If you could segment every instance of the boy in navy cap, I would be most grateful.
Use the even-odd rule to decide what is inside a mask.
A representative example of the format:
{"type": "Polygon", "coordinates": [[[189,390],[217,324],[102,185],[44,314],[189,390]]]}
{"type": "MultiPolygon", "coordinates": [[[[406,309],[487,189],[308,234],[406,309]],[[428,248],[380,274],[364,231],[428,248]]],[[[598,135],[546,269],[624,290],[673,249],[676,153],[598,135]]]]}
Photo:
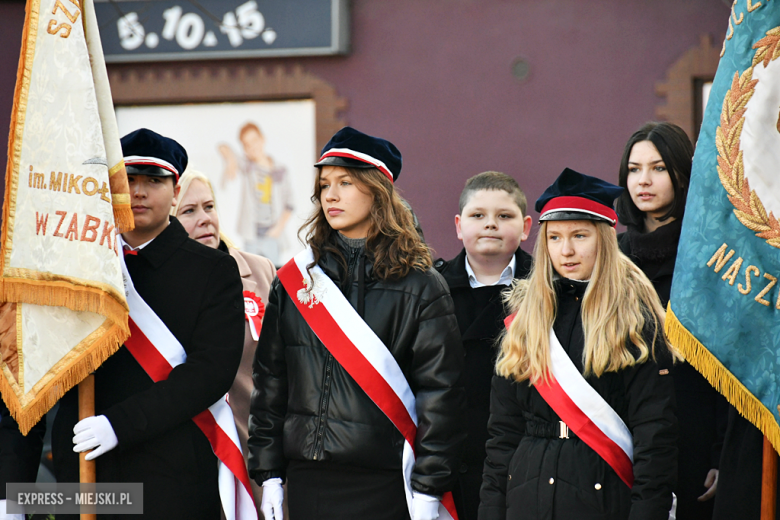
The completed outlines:
{"type": "Polygon", "coordinates": [[[126,344],[95,372],[95,416],[79,421],[76,388],[62,398],[53,429],[53,448],[55,472],[58,482],[78,482],[78,452],[88,451],[87,460],[97,459],[97,482],[142,482],[144,486],[144,518],[219,519],[218,461],[207,438],[192,419],[226,394],[233,381],[242,355],[244,324],[242,286],[235,261],[230,256],[188,238],[187,232],[169,212],[178,194],[177,180],[187,165],[187,152],[175,141],[143,128],[121,138],[136,229],[121,235],[125,264],[136,291],[183,347],[186,360],[173,368],[165,379],[155,382],[145,369],[144,358],[126,344]]]}
{"type": "Polygon", "coordinates": [[[455,306],[455,311],[466,355],[464,379],[468,404],[467,420],[468,436],[463,453],[463,460],[454,494],[460,520],[476,520],[487,437],[490,387],[496,353],[494,343],[503,327],[504,310],[502,296],[513,280],[527,277],[532,264],[531,256],[519,248],[520,243],[528,238],[531,226],[531,217],[527,215],[526,197],[516,180],[504,173],[488,171],[469,178],[460,196],[459,213],[455,218],[457,234],[464,246],[460,254],[450,261],[437,260],[434,265],[448,283],[455,306]]]}

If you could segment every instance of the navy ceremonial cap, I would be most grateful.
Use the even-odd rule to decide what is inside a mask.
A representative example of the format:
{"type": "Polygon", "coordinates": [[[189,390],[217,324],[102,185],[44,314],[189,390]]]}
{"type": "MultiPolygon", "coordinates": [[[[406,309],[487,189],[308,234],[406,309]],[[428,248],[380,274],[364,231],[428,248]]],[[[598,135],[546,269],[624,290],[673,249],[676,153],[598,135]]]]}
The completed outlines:
{"type": "Polygon", "coordinates": [[[402,165],[402,157],[400,151],[391,143],[387,140],[367,135],[351,127],[344,127],[336,133],[324,147],[320,159],[314,166],[324,166],[329,165],[363,169],[372,168],[377,168],[393,182],[398,178],[402,165]]]}
{"type": "Polygon", "coordinates": [[[174,176],[176,183],[188,164],[187,151],[175,140],[165,137],[145,128],[141,128],[121,138],[121,143],[127,174],[133,174],[163,177],[174,176]]]}
{"type": "Polygon", "coordinates": [[[617,215],[613,208],[613,201],[623,192],[623,188],[597,178],[579,173],[567,167],[550,187],[549,186],[536,202],[535,207],[536,211],[540,213],[539,221],[576,220],[587,220],[606,221],[615,227],[617,220],[617,215]]]}

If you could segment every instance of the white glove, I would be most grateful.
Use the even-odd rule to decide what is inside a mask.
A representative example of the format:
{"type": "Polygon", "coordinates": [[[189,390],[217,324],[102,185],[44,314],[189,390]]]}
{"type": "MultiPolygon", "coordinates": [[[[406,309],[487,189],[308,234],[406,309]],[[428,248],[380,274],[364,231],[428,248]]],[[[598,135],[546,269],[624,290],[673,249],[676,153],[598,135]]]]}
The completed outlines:
{"type": "Polygon", "coordinates": [[[111,450],[117,446],[118,440],[109,421],[104,415],[87,417],[80,421],[75,425],[73,430],[75,435],[73,439],[74,446],[73,451],[78,453],[90,450],[95,450],[86,455],[85,460],[90,461],[111,450]]]}
{"type": "Polygon", "coordinates": [[[6,500],[4,499],[0,501],[0,520],[25,520],[25,513],[6,513],[6,500]]]}
{"type": "Polygon", "coordinates": [[[440,502],[438,498],[421,493],[413,492],[411,520],[435,520],[440,516],[438,511],[440,502]]]}
{"type": "Polygon", "coordinates": [[[265,520],[283,520],[284,516],[283,509],[283,505],[284,491],[281,478],[271,478],[264,481],[262,485],[263,489],[260,509],[261,508],[265,520]]]}

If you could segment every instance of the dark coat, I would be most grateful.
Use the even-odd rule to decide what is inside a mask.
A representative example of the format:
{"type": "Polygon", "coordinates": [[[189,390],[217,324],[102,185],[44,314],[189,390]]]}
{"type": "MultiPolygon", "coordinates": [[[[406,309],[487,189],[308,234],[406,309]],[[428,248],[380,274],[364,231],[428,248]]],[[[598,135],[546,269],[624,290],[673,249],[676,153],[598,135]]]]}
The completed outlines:
{"type": "MultiPolygon", "coordinates": [[[[711,520],[761,520],[761,510],[763,457],[763,447],[764,437],[760,430],[739,414],[734,406],[729,406],[727,428],[720,463],[720,472],[717,491],[714,501],[714,511],[711,520]]],[[[777,508],[775,518],[780,520],[780,508],[777,508]]],[[[778,479],[778,488],[780,488],[780,479],[778,479]]],[[[780,498],[780,491],[776,494],[780,498]]]]}
{"type": "Polygon", "coordinates": [[[35,483],[41,458],[44,437],[46,430],[46,415],[37,423],[26,436],[22,436],[17,423],[4,403],[0,398],[0,500],[6,499],[6,483],[35,483]]]}
{"type": "MultiPolygon", "coordinates": [[[[191,419],[227,393],[235,377],[241,357],[244,335],[244,310],[241,279],[234,259],[225,253],[191,240],[179,222],[171,216],[171,224],[138,254],[125,256],[129,273],[139,294],[162,320],[188,353],[186,362],[174,368],[166,380],[154,383],[126,348],[121,348],[95,372],[95,415],[106,415],[116,434],[119,446],[96,459],[98,482],[142,482],[144,486],[144,518],[166,519],[177,518],[218,520],[221,511],[217,480],[218,461],[206,437],[191,419]]],[[[74,388],[63,397],[54,423],[52,439],[56,478],[60,482],[78,482],[78,457],[72,450],[73,427],[78,421],[78,389],[74,388]]]]}
{"type": "MultiPolygon", "coordinates": [[[[559,417],[529,382],[518,383],[499,376],[493,377],[489,433],[479,516],[479,520],[573,520],[667,520],[672,501],[672,489],[676,480],[677,432],[672,379],[658,372],[669,366],[670,358],[664,342],[656,342],[657,362],[651,360],[617,372],[608,372],[598,378],[590,374],[586,380],[620,416],[631,432],[634,446],[634,487],[629,489],[606,462],[579,438],[557,439],[559,417]]],[[[553,328],[563,347],[581,373],[584,341],[581,316],[581,302],[587,283],[560,279],[556,284],[558,310],[553,328]]],[[[645,336],[651,342],[652,331],[647,330],[645,336]]]]}
{"type": "MultiPolygon", "coordinates": [[[[251,477],[259,481],[284,474],[288,461],[323,461],[365,468],[401,470],[403,438],[392,423],[332,356],[308,325],[277,278],[272,285],[254,365],[255,390],[250,407],[249,469],[251,477]]],[[[402,279],[385,281],[374,278],[371,260],[365,260],[363,305],[358,305],[360,275],[350,276],[330,252],[320,260],[319,266],[340,288],[355,309],[364,309],[363,318],[394,356],[416,397],[419,426],[415,444],[416,460],[411,483],[417,491],[437,496],[452,488],[459,465],[458,454],[465,435],[463,416],[465,408],[464,392],[458,381],[463,368],[463,352],[449,292],[441,276],[432,268],[424,272],[415,269],[402,279]]]]}
{"type": "MultiPolygon", "coordinates": [[[[489,416],[490,388],[497,353],[495,342],[503,328],[503,320],[506,315],[501,295],[508,286],[495,286],[471,288],[465,267],[466,253],[464,248],[459,255],[449,261],[437,260],[434,265],[448,284],[455,307],[455,312],[465,352],[465,368],[463,378],[468,403],[466,423],[469,432],[464,448],[457,488],[453,492],[460,520],[476,520],[479,503],[479,491],[481,486],[483,465],[486,456],[485,445],[488,439],[487,424],[489,416]]],[[[515,254],[516,263],[514,279],[527,278],[532,265],[532,256],[518,248],[515,254]]]]}
{"type": "MultiPolygon", "coordinates": [[[[714,500],[703,502],[697,500],[706,490],[704,483],[709,470],[718,468],[723,441],[728,405],[724,397],[712,387],[706,379],[687,362],[676,363],[672,370],[680,427],[678,473],[678,481],[675,491],[678,498],[677,516],[682,520],[709,520],[712,516],[714,500]]],[[[651,233],[641,233],[635,228],[629,227],[628,231],[619,236],[619,248],[645,273],[653,284],[665,309],[669,300],[682,221],[677,220],[663,226],[651,233]]]]}

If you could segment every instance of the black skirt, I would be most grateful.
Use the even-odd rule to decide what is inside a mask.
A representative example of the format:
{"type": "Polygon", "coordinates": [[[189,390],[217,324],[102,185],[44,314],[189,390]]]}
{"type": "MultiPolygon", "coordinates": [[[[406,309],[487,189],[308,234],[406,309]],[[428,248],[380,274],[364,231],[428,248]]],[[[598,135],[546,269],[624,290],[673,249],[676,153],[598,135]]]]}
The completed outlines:
{"type": "Polygon", "coordinates": [[[354,518],[370,518],[378,520],[410,520],[405,494],[402,470],[381,470],[349,466],[328,462],[290,461],[287,471],[287,491],[290,520],[340,520],[354,518]]]}

